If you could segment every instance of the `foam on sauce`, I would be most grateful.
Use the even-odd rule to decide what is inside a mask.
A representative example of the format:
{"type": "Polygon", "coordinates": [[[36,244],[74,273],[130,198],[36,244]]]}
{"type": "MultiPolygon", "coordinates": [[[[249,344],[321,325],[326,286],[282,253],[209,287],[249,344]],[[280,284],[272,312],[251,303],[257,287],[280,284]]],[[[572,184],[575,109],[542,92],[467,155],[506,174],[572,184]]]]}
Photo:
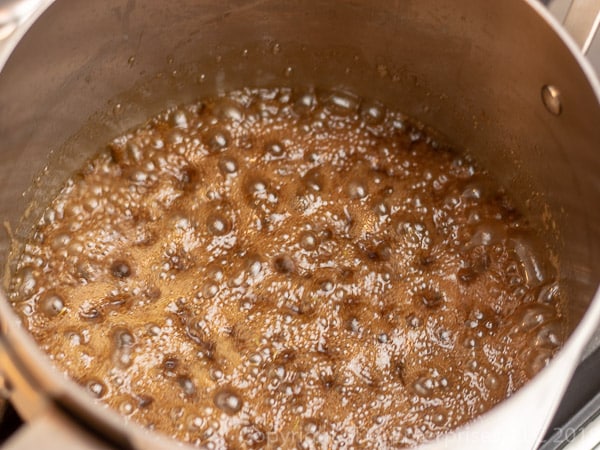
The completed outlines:
{"type": "Polygon", "coordinates": [[[399,113],[345,93],[274,90],[243,90],[165,112],[116,140],[72,177],[49,207],[20,256],[11,281],[10,298],[30,332],[59,367],[123,416],[184,441],[212,448],[391,448],[415,445],[465,423],[511,394],[543,367],[562,343],[564,330],[556,273],[529,223],[470,157],[442,147],[428,132],[399,113]]]}

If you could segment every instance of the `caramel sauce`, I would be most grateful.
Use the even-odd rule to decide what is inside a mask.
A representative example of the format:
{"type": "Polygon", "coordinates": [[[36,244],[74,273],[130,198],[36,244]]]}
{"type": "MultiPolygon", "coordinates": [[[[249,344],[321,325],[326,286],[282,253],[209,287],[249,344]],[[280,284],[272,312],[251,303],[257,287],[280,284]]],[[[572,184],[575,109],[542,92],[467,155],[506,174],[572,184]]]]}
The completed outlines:
{"type": "Polygon", "coordinates": [[[129,419],[183,441],[211,448],[394,448],[415,445],[465,423],[510,395],[544,366],[563,341],[563,327],[556,272],[527,219],[512,204],[509,196],[468,156],[444,147],[425,129],[399,113],[346,93],[275,90],[243,90],[165,112],[117,139],[72,177],[49,207],[20,256],[11,282],[10,299],[31,333],[56,364],[101,401],[129,419]]]}

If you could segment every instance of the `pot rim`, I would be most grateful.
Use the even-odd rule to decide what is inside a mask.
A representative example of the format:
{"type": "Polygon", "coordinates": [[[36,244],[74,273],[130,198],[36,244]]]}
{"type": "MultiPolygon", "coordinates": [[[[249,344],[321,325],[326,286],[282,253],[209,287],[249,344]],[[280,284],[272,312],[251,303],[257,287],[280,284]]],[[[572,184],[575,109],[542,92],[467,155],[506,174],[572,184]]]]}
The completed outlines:
{"type": "MultiPolygon", "coordinates": [[[[54,367],[47,355],[41,350],[32,337],[21,325],[3,290],[0,288],[0,361],[9,361],[12,366],[0,369],[0,382],[3,375],[17,389],[25,388],[29,392],[25,395],[43,399],[39,403],[40,407],[25,419],[32,420],[45,412],[46,408],[56,407],[90,426],[90,430],[103,437],[110,436],[113,444],[134,448],[144,448],[151,444],[153,448],[172,448],[175,443],[182,448],[196,448],[159,433],[149,431],[137,423],[124,421],[118,412],[100,406],[86,393],[84,389],[54,367]]],[[[571,370],[563,373],[565,380],[569,378],[582,353],[585,346],[595,331],[600,318],[600,291],[598,291],[590,303],[583,317],[562,348],[544,369],[511,396],[472,421],[431,442],[426,442],[418,448],[427,448],[452,441],[452,437],[481,424],[496,420],[499,414],[504,414],[522,399],[533,389],[532,385],[541,382],[554,367],[568,363],[571,370]]],[[[595,71],[573,39],[561,25],[538,0],[525,0],[526,4],[543,20],[560,39],[575,59],[600,103],[600,81],[595,71]]],[[[38,0],[38,8],[22,22],[9,43],[5,42],[0,51],[0,70],[20,40],[31,26],[55,0],[38,0]]],[[[552,418],[553,410],[547,417],[546,426],[552,418]]],[[[559,393],[566,387],[566,380],[559,393]]],[[[538,440],[543,436],[543,431],[538,440]]]]}

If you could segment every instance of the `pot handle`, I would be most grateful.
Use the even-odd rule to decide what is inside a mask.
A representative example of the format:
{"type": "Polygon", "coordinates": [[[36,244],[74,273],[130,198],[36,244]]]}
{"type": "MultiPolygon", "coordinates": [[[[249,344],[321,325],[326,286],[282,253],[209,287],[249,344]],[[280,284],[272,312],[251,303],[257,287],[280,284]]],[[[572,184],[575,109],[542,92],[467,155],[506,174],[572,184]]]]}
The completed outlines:
{"type": "Polygon", "coordinates": [[[44,414],[37,418],[26,426],[20,429],[2,446],[2,450],[27,450],[41,447],[48,450],[109,450],[109,448],[79,427],[63,417],[60,411],[54,411],[49,408],[44,414]]]}
{"type": "Polygon", "coordinates": [[[569,8],[563,24],[566,29],[585,55],[587,53],[600,25],[600,0],[573,0],[569,8]]]}
{"type": "Polygon", "coordinates": [[[4,65],[8,58],[20,40],[33,23],[55,0],[0,0],[0,70],[4,65]]]}

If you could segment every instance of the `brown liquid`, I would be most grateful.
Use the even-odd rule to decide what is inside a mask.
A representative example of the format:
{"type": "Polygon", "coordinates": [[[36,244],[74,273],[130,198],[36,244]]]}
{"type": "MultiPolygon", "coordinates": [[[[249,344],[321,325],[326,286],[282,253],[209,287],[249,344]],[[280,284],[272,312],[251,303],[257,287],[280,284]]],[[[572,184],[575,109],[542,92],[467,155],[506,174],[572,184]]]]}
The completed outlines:
{"type": "Polygon", "coordinates": [[[413,445],[463,424],[508,396],[544,366],[563,340],[563,324],[555,271],[532,237],[532,229],[506,196],[469,157],[441,147],[427,132],[398,113],[345,94],[304,95],[284,89],[239,92],[165,113],[116,140],[72,178],[49,208],[20,258],[11,285],[11,301],[36,339],[57,365],[122,415],[181,440],[216,448],[388,448],[413,445]]]}

